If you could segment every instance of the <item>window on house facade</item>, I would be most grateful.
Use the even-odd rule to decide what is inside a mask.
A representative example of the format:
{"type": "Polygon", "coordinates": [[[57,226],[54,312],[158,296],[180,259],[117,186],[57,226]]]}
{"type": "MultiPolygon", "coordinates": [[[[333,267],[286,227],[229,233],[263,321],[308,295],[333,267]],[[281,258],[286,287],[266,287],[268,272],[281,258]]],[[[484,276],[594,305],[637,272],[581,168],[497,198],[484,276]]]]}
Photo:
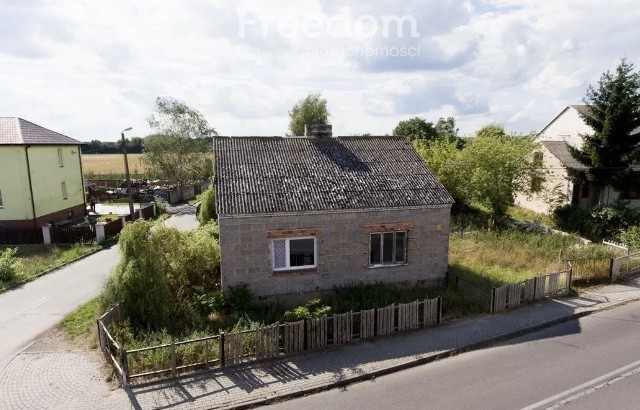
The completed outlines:
{"type": "Polygon", "coordinates": [[[67,199],[68,197],[67,193],[67,189],[66,182],[61,182],[61,186],[62,196],[63,199],[67,199]]]}
{"type": "Polygon", "coordinates": [[[63,167],[64,166],[63,161],[63,156],[62,149],[59,148],[58,150],[57,148],[58,162],[59,167],[63,167]]]}
{"type": "Polygon", "coordinates": [[[623,188],[620,193],[620,199],[627,200],[636,200],[640,199],[640,182],[636,181],[625,184],[623,188]]]}
{"type": "Polygon", "coordinates": [[[308,269],[317,267],[317,246],[315,237],[303,237],[301,238],[286,238],[273,240],[272,246],[273,248],[273,267],[274,271],[283,270],[304,269],[308,269]]]}
{"type": "Polygon", "coordinates": [[[370,234],[370,266],[399,265],[407,263],[407,231],[394,231],[392,232],[383,232],[370,234]]]}

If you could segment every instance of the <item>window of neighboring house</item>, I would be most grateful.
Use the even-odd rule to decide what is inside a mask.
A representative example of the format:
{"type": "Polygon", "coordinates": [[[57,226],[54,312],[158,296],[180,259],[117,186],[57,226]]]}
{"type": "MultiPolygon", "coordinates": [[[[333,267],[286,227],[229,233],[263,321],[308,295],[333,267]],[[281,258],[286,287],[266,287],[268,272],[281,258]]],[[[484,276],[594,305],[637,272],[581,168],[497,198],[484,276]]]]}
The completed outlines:
{"type": "Polygon", "coordinates": [[[626,184],[621,191],[620,195],[620,199],[627,200],[636,200],[640,199],[640,181],[633,181],[626,184]]]}
{"type": "Polygon", "coordinates": [[[315,237],[302,237],[300,238],[293,238],[275,239],[272,244],[273,252],[273,271],[317,268],[317,245],[315,237]]]}
{"type": "Polygon", "coordinates": [[[586,199],[587,197],[588,199],[590,194],[589,189],[589,184],[587,183],[582,183],[581,186],[581,198],[586,199]]]}
{"type": "MultiPolygon", "coordinates": [[[[536,193],[542,191],[542,185],[544,180],[542,174],[536,174],[531,178],[530,191],[536,193]]],[[[535,152],[533,159],[533,165],[536,170],[542,170],[543,166],[543,152],[535,152]]]]}
{"type": "Polygon", "coordinates": [[[62,149],[59,148],[58,150],[57,148],[58,162],[59,167],[63,167],[64,166],[63,161],[63,156],[62,149]]]}
{"type": "Polygon", "coordinates": [[[374,233],[370,234],[370,266],[399,265],[407,263],[407,231],[395,231],[389,232],[374,233]]]}
{"type": "Polygon", "coordinates": [[[66,182],[61,182],[61,186],[62,196],[63,199],[67,199],[68,197],[67,193],[67,189],[66,182]]]}
{"type": "Polygon", "coordinates": [[[3,208],[2,192],[0,189],[0,209],[3,208]]]}

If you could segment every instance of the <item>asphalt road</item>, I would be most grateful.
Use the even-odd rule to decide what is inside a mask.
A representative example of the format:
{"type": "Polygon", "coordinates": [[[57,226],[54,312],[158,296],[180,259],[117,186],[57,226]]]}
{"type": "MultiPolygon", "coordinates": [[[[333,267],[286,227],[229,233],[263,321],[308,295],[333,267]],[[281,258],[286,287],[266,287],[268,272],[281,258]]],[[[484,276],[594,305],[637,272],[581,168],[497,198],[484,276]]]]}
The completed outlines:
{"type": "MultiPolygon", "coordinates": [[[[20,350],[27,346],[41,334],[57,324],[64,316],[76,308],[99,294],[108,275],[119,261],[118,247],[114,246],[109,249],[104,250],[26,284],[19,288],[0,294],[0,369],[4,367],[20,350]]],[[[167,224],[185,230],[191,229],[198,224],[194,215],[178,215],[167,220],[167,224]]]]}
{"type": "Polygon", "coordinates": [[[552,327],[497,346],[464,354],[350,386],[342,390],[333,390],[267,407],[269,409],[395,409],[524,409],[528,410],[552,408],[571,409],[640,409],[640,302],[638,302],[552,327]]]}
{"type": "Polygon", "coordinates": [[[98,295],[108,274],[117,263],[119,258],[117,245],[108,249],[98,252],[68,266],[30,282],[17,289],[12,290],[0,295],[0,368],[4,366],[17,352],[26,346],[40,334],[51,328],[67,314],[85,302],[98,295]]]}

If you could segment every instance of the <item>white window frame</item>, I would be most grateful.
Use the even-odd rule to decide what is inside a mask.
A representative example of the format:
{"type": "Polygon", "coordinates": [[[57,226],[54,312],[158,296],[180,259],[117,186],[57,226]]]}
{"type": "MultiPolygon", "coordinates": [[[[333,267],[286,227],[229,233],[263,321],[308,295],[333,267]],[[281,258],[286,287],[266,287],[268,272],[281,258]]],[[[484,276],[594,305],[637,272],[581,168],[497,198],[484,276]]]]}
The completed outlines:
{"type": "Polygon", "coordinates": [[[3,209],[4,208],[3,203],[2,195],[2,191],[0,188],[0,209],[3,209]]]}
{"type": "Polygon", "coordinates": [[[62,198],[64,200],[68,199],[68,195],[66,183],[64,180],[63,182],[61,182],[62,198]]]}
{"type": "Polygon", "coordinates": [[[295,270],[301,270],[317,268],[318,264],[318,242],[316,236],[306,236],[304,237],[299,237],[281,238],[273,239],[271,243],[272,259],[272,267],[274,272],[290,271],[295,270]],[[290,264],[290,240],[304,240],[307,239],[314,239],[314,265],[295,266],[291,267],[290,264]],[[285,259],[286,267],[282,268],[277,268],[275,265],[275,247],[274,245],[275,241],[282,241],[283,239],[285,242],[285,259]]]}
{"type": "Polygon", "coordinates": [[[59,148],[57,149],[58,161],[58,165],[59,167],[63,167],[64,165],[63,157],[63,153],[61,148],[59,148]]]}
{"type": "Polygon", "coordinates": [[[374,232],[370,233],[369,236],[368,263],[370,268],[377,268],[395,266],[403,266],[408,264],[408,242],[409,230],[392,230],[394,231],[374,232]],[[386,263],[382,262],[384,258],[383,252],[384,244],[384,234],[388,234],[393,232],[393,246],[392,253],[394,262],[386,263]],[[375,235],[381,235],[380,246],[380,263],[371,263],[371,256],[372,236],[375,235]],[[396,233],[405,233],[404,242],[404,261],[400,262],[395,262],[396,250],[396,233]]]}

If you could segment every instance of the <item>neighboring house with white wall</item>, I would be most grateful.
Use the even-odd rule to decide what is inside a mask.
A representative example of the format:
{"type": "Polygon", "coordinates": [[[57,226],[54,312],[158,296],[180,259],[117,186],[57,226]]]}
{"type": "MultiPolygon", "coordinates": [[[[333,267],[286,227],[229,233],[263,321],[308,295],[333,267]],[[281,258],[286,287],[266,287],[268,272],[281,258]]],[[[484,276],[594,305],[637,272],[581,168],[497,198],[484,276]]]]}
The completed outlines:
{"type": "Polygon", "coordinates": [[[575,183],[569,176],[569,169],[584,170],[585,166],[573,158],[568,148],[569,145],[581,150],[583,143],[583,135],[593,133],[593,129],[582,120],[581,114],[588,115],[588,107],[584,105],[569,105],[564,109],[538,134],[537,139],[542,145],[541,151],[544,167],[549,171],[541,193],[528,197],[521,194],[516,198],[516,204],[540,212],[550,212],[549,199],[560,195],[564,198],[555,203],[562,204],[572,204],[583,209],[587,209],[599,203],[604,204],[611,204],[620,199],[628,200],[631,207],[640,207],[640,183],[632,184],[621,193],[610,187],[599,192],[588,184],[575,183]]]}
{"type": "Polygon", "coordinates": [[[40,227],[44,224],[83,217],[85,213],[85,202],[84,185],[82,173],[80,151],[81,142],[17,117],[0,117],[0,227],[14,228],[27,227],[40,227]]]}

